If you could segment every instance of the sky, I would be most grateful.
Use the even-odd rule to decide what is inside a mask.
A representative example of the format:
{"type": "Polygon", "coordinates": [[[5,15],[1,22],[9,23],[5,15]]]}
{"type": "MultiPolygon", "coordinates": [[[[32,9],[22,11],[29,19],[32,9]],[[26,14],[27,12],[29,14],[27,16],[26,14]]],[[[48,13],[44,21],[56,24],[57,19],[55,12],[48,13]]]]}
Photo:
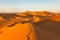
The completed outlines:
{"type": "Polygon", "coordinates": [[[41,10],[45,11],[43,10],[52,11],[59,12],[60,8],[60,0],[0,0],[0,12],[16,12],[29,11],[43,11],[41,10]]]}

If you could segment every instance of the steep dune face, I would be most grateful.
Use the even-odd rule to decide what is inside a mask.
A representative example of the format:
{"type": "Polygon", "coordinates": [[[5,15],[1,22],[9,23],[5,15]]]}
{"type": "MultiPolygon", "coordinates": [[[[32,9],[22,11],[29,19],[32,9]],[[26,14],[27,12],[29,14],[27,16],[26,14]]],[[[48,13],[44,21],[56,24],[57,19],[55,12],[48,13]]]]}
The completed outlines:
{"type": "Polygon", "coordinates": [[[53,21],[49,20],[45,20],[35,23],[33,23],[33,28],[35,29],[36,35],[38,40],[60,40],[60,22],[53,21]]]}

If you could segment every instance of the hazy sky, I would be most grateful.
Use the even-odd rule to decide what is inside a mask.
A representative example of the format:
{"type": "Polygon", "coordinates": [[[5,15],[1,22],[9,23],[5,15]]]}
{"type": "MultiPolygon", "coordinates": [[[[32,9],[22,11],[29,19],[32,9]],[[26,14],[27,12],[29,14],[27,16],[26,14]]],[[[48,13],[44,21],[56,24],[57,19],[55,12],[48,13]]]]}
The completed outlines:
{"type": "Polygon", "coordinates": [[[0,0],[0,12],[17,12],[30,10],[35,11],[44,10],[55,11],[59,11],[60,9],[60,0],[0,0]]]}

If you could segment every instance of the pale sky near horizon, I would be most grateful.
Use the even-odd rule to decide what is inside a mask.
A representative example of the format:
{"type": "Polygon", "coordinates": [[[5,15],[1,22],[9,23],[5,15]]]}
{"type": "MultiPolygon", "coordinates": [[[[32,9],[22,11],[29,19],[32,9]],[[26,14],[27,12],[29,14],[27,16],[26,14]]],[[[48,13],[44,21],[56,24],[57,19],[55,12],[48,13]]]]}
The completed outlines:
{"type": "Polygon", "coordinates": [[[31,10],[32,11],[38,11],[42,10],[53,11],[59,12],[60,10],[60,0],[0,0],[0,12],[16,12],[27,11],[31,10]]]}

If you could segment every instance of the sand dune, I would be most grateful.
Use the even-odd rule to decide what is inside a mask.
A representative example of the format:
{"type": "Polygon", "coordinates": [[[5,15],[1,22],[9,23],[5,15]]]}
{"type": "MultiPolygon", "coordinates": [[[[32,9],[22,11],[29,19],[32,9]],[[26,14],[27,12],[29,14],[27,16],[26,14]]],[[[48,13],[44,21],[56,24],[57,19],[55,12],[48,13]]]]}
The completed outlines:
{"type": "Polygon", "coordinates": [[[0,14],[1,18],[0,16],[0,40],[60,40],[59,36],[60,38],[60,14],[56,13],[54,13],[46,11],[39,11],[41,12],[34,11],[36,12],[29,11],[25,11],[27,12],[19,13],[14,13],[16,14],[12,13],[10,14],[4,13],[6,14],[2,13],[0,14]]]}
{"type": "Polygon", "coordinates": [[[20,24],[20,23],[17,24],[12,27],[9,28],[4,28],[2,29],[2,33],[0,34],[0,40],[27,40],[28,39],[28,37],[30,37],[30,40],[35,40],[35,34],[34,34],[34,31],[32,30],[32,27],[30,31],[31,24],[27,23],[26,24],[20,24]],[[30,34],[29,33],[32,30],[32,32],[30,34]],[[27,37],[27,36],[29,36],[27,37]],[[28,35],[29,34],[29,35],[28,35]]]}

